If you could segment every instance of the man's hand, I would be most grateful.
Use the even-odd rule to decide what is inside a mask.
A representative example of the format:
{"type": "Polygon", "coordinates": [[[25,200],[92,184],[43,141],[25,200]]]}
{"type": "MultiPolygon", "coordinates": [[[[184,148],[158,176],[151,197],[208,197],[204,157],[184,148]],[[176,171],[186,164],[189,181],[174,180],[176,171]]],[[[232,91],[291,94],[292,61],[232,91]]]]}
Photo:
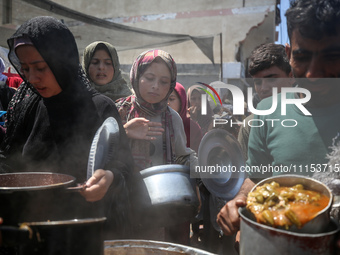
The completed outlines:
{"type": "Polygon", "coordinates": [[[246,206],[247,195],[254,186],[255,184],[248,178],[246,178],[239,191],[235,198],[226,203],[224,207],[222,208],[217,216],[217,222],[220,226],[222,230],[225,235],[232,235],[236,233],[239,229],[240,227],[240,217],[238,212],[238,208],[246,206]]]}
{"type": "Polygon", "coordinates": [[[226,205],[222,208],[217,216],[217,223],[219,224],[225,235],[232,235],[236,233],[239,230],[240,226],[240,217],[238,212],[238,208],[241,207],[246,206],[246,197],[243,195],[239,195],[225,204],[226,205]]]}

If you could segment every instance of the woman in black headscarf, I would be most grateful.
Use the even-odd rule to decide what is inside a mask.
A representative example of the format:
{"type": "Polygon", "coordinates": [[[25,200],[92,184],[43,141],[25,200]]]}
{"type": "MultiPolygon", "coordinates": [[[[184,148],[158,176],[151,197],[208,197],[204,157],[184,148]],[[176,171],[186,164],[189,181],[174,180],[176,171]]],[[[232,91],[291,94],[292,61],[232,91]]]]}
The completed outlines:
{"type": "MultiPolygon", "coordinates": [[[[122,198],[126,181],[133,167],[133,163],[125,132],[118,113],[113,101],[91,89],[79,62],[79,56],[77,46],[73,35],[65,25],[53,17],[36,17],[23,24],[8,41],[9,49],[8,59],[26,82],[18,90],[8,109],[7,132],[1,147],[1,170],[7,172],[19,172],[24,171],[64,173],[74,176],[78,184],[86,182],[87,188],[80,193],[86,198],[79,197],[83,199],[84,208],[91,207],[96,211],[105,210],[105,216],[110,217],[107,210],[114,210],[117,214],[113,217],[122,221],[125,216],[121,209],[117,209],[119,199],[126,202],[126,197],[122,198]],[[117,120],[120,130],[120,137],[112,160],[105,165],[106,170],[97,169],[91,178],[87,180],[87,165],[91,144],[96,131],[107,117],[113,117],[117,120]],[[97,203],[89,203],[84,200],[93,202],[97,203]]],[[[78,206],[78,204],[69,203],[69,206],[78,206]]],[[[85,211],[89,209],[83,209],[84,216],[88,216],[85,211]]],[[[93,216],[99,216],[96,212],[93,216]]],[[[123,208],[122,204],[118,205],[123,208]]]]}

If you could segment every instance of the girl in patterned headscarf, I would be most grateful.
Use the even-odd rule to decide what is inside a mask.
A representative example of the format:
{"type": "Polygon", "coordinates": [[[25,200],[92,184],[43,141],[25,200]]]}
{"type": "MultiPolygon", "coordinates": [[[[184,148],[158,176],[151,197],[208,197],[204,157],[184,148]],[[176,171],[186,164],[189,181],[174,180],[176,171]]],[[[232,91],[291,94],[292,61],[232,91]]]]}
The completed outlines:
{"type": "Polygon", "coordinates": [[[183,126],[182,120],[178,114],[167,105],[168,99],[176,84],[177,71],[175,62],[169,53],[160,50],[151,50],[141,53],[133,64],[130,74],[130,80],[135,94],[121,100],[117,104],[120,115],[129,138],[131,138],[131,147],[135,162],[136,171],[139,171],[149,167],[163,164],[180,163],[188,162],[189,155],[195,152],[186,147],[186,138],[183,126]]]}
{"type": "MultiPolygon", "coordinates": [[[[159,50],[149,50],[139,55],[133,64],[130,74],[131,83],[134,91],[134,95],[121,100],[117,104],[120,115],[124,124],[125,129],[130,140],[131,148],[135,163],[135,171],[137,177],[140,170],[154,166],[169,164],[190,164],[193,168],[197,163],[197,158],[195,152],[186,146],[186,137],[182,120],[178,113],[168,106],[168,98],[172,92],[176,84],[176,78],[177,72],[175,62],[169,53],[159,50]]],[[[145,224],[144,220],[148,221],[148,216],[146,212],[139,209],[138,202],[145,203],[145,197],[140,198],[138,193],[143,193],[136,191],[132,191],[132,196],[137,197],[134,209],[134,234],[133,238],[137,238],[166,241],[178,241],[178,236],[185,236],[184,240],[188,240],[189,236],[189,225],[180,225],[175,227],[175,231],[169,229],[156,227],[151,224],[145,224]]]]}

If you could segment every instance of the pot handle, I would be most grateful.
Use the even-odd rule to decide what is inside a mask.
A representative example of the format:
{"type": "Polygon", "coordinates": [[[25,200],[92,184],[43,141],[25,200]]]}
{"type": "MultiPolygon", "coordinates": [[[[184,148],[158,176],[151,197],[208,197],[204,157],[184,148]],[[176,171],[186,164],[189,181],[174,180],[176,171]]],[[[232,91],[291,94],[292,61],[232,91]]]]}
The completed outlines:
{"type": "Polygon", "coordinates": [[[28,228],[22,228],[11,226],[0,226],[0,247],[2,246],[13,247],[18,245],[19,244],[23,244],[29,242],[32,238],[32,230],[28,228]]]}
{"type": "Polygon", "coordinates": [[[66,188],[68,192],[69,191],[78,191],[85,190],[87,186],[86,187],[86,183],[82,183],[84,184],[79,184],[76,186],[72,187],[68,187],[66,188]]]}

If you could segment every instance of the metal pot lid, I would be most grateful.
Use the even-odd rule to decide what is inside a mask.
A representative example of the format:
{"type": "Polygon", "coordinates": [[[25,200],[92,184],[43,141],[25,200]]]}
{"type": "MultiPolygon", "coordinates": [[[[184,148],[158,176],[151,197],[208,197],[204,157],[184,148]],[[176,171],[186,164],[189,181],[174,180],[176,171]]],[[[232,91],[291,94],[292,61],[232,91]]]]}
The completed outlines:
{"type": "Polygon", "coordinates": [[[198,150],[199,174],[202,181],[211,194],[217,197],[223,198],[225,200],[231,200],[237,193],[246,177],[246,173],[241,171],[243,166],[245,166],[245,161],[241,149],[237,140],[228,132],[222,129],[214,129],[210,131],[203,137],[198,150]]]}
{"type": "Polygon", "coordinates": [[[117,145],[119,140],[119,127],[117,121],[112,117],[108,117],[99,128],[96,133],[93,139],[91,147],[88,161],[87,174],[87,179],[89,179],[93,174],[95,170],[104,168],[105,165],[112,156],[117,145]]]}

